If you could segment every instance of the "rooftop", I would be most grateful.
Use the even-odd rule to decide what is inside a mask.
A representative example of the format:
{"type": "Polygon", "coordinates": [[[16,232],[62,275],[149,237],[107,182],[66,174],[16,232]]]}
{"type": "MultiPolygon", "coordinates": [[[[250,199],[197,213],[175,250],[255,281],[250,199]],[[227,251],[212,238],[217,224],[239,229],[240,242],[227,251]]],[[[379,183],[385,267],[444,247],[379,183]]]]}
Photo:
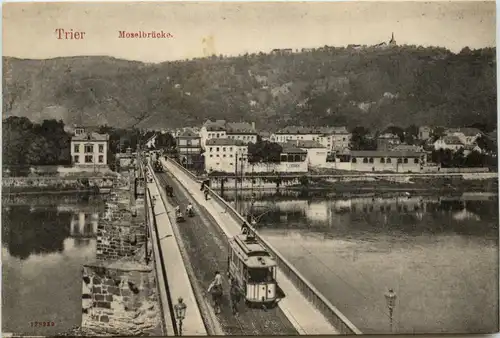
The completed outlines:
{"type": "Polygon", "coordinates": [[[198,138],[200,137],[197,133],[192,130],[188,129],[186,129],[177,136],[180,138],[198,138]]]}
{"type": "Polygon", "coordinates": [[[423,148],[421,146],[402,144],[400,144],[391,149],[391,151],[408,151],[419,152],[423,151],[423,148]]]}
{"type": "Polygon", "coordinates": [[[289,140],[287,143],[293,146],[295,146],[299,148],[326,148],[318,142],[309,140],[300,140],[292,141],[294,140],[289,140]]]}
{"type": "Polygon", "coordinates": [[[379,134],[378,139],[397,139],[395,138],[399,139],[399,136],[396,135],[391,133],[385,133],[380,135],[379,134]]]}
{"type": "Polygon", "coordinates": [[[209,131],[222,131],[226,130],[226,121],[224,120],[217,120],[215,121],[207,120],[204,124],[203,126],[209,131]]]}
{"type": "Polygon", "coordinates": [[[223,146],[246,146],[246,143],[240,140],[231,139],[223,138],[216,138],[214,139],[210,139],[206,141],[206,145],[209,146],[213,145],[218,146],[216,145],[223,146]]]}
{"type": "Polygon", "coordinates": [[[101,134],[94,132],[85,132],[81,134],[73,136],[71,139],[73,141],[108,141],[109,139],[109,135],[107,134],[101,134]]]}
{"type": "Polygon", "coordinates": [[[226,122],[226,127],[227,133],[254,133],[255,135],[256,131],[255,128],[250,123],[246,122],[228,122],[227,124],[226,122]]]}
{"type": "Polygon", "coordinates": [[[373,151],[352,151],[350,152],[351,156],[356,157],[419,157],[426,153],[425,152],[405,151],[380,151],[377,150],[373,151]]]}
{"type": "Polygon", "coordinates": [[[453,145],[463,145],[463,144],[460,139],[456,136],[445,136],[440,139],[446,144],[453,145]]]}
{"type": "Polygon", "coordinates": [[[288,126],[277,131],[276,134],[322,134],[322,133],[319,129],[319,128],[306,127],[296,126],[288,126]]]}
{"type": "Polygon", "coordinates": [[[462,133],[466,136],[475,136],[482,133],[479,129],[475,128],[450,128],[445,131],[448,133],[462,133]]]}
{"type": "Polygon", "coordinates": [[[282,153],[304,154],[305,154],[308,152],[302,149],[301,149],[290,143],[279,143],[279,144],[282,148],[282,153]]]}

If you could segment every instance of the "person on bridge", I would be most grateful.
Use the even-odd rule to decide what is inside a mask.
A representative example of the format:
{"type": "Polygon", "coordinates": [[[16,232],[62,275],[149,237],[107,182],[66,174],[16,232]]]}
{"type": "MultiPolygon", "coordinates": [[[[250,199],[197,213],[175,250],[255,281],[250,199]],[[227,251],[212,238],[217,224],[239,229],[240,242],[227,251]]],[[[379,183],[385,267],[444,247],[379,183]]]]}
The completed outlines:
{"type": "Polygon", "coordinates": [[[180,207],[178,204],[175,208],[175,213],[178,214],[180,213],[180,207]]]}
{"type": "Polygon", "coordinates": [[[222,277],[219,271],[217,271],[216,270],[214,279],[210,285],[207,291],[209,293],[211,293],[214,304],[215,312],[216,314],[220,313],[221,309],[220,307],[220,303],[222,295],[222,277]]]}
{"type": "Polygon", "coordinates": [[[230,294],[231,306],[233,315],[238,316],[239,312],[238,309],[238,305],[241,300],[242,296],[239,285],[237,279],[233,278],[231,278],[230,294]]]}
{"type": "Polygon", "coordinates": [[[188,214],[193,211],[193,207],[191,203],[189,203],[186,208],[186,213],[188,214]]]}
{"type": "Polygon", "coordinates": [[[241,228],[241,232],[244,234],[246,234],[248,232],[249,228],[248,224],[245,220],[242,224],[241,228]]]}

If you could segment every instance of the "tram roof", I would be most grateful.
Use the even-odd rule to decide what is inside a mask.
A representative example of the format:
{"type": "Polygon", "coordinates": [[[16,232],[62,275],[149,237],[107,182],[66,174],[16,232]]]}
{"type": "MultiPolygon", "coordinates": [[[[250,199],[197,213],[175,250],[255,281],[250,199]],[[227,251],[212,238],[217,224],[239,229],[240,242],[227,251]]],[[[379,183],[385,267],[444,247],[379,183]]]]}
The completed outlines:
{"type": "Polygon", "coordinates": [[[247,235],[241,234],[234,237],[233,240],[235,245],[232,245],[233,249],[243,260],[245,265],[246,265],[250,268],[255,268],[272,267],[277,265],[273,257],[271,257],[269,253],[257,240],[247,241],[247,235]]]}

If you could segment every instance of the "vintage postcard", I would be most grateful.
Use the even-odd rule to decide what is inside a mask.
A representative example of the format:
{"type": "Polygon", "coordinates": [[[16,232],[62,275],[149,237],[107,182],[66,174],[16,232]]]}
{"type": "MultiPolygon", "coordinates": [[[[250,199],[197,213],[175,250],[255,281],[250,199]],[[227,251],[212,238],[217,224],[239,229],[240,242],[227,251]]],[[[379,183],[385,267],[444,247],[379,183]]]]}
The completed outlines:
{"type": "Polygon", "coordinates": [[[499,223],[498,206],[496,12],[495,2],[137,2],[7,3],[3,5],[2,120],[2,333],[6,336],[123,336],[453,334],[497,333],[499,320],[499,223]]]}

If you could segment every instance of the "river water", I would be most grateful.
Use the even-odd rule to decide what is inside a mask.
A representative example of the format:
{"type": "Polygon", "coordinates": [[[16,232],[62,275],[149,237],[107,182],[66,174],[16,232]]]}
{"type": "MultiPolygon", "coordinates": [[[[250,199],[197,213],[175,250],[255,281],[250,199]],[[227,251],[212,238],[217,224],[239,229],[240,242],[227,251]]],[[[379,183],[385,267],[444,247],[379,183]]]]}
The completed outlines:
{"type": "Polygon", "coordinates": [[[2,196],[2,332],[39,335],[49,335],[65,331],[81,324],[82,288],[82,272],[83,264],[92,262],[95,258],[97,224],[104,207],[103,201],[97,196],[54,195],[44,196],[2,196]],[[45,327],[32,327],[31,322],[53,322],[55,326],[45,327]]]}
{"type": "MultiPolygon", "coordinates": [[[[252,209],[254,214],[260,216],[258,231],[317,288],[335,306],[364,333],[391,333],[390,317],[384,295],[389,288],[393,288],[397,295],[393,318],[392,333],[486,333],[495,331],[498,326],[498,197],[494,194],[475,193],[453,196],[380,195],[345,196],[303,195],[296,193],[258,193],[252,203],[248,192],[238,208],[245,213],[252,209]]],[[[226,192],[226,200],[234,200],[234,192],[226,192]]]]}

